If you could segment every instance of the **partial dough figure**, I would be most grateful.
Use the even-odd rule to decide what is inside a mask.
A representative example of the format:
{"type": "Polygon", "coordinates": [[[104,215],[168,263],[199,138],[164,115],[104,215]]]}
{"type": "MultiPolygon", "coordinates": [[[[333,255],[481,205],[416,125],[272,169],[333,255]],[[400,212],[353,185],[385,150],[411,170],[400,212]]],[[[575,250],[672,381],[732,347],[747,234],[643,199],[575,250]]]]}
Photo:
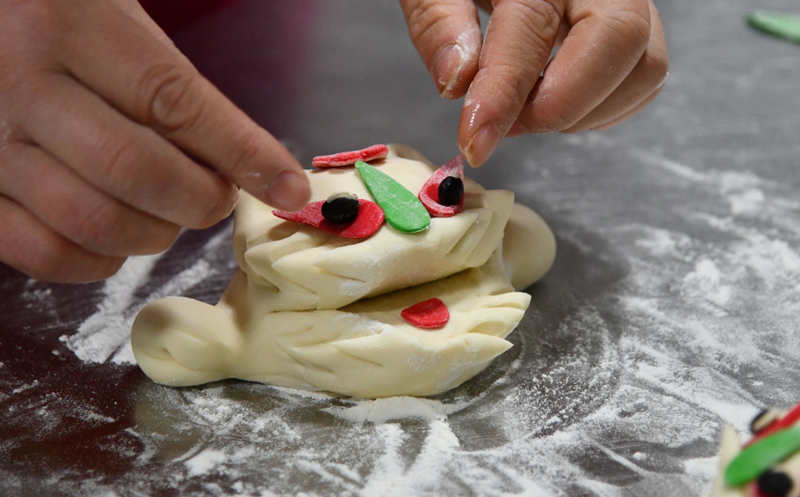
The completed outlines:
{"type": "Polygon", "coordinates": [[[713,484],[710,497],[800,497],[800,437],[795,436],[789,431],[800,429],[800,403],[791,410],[765,410],[758,414],[751,424],[752,439],[743,445],[734,429],[729,426],[725,427],[722,435],[718,465],[719,475],[713,484]],[[784,444],[787,435],[796,440],[794,446],[784,444]],[[752,477],[741,477],[748,472],[752,473],[752,477]],[[742,481],[731,483],[728,479],[737,479],[742,481]]]}
{"type": "MultiPolygon", "coordinates": [[[[171,297],[148,304],[137,317],[132,332],[133,351],[142,370],[157,383],[178,386],[195,385],[227,378],[234,378],[366,398],[400,395],[432,395],[454,388],[483,370],[494,358],[512,346],[505,338],[517,326],[530,302],[530,295],[513,290],[527,287],[549,270],[555,254],[555,239],[546,224],[531,210],[514,204],[511,191],[484,190],[478,183],[466,180],[464,211],[450,218],[433,218],[429,229],[423,233],[403,234],[384,224],[370,239],[350,241],[301,224],[286,222],[272,215],[271,208],[242,192],[234,229],[234,251],[239,268],[219,303],[214,306],[182,297],[171,297]],[[433,296],[442,300],[450,311],[450,319],[444,327],[433,331],[416,328],[402,319],[401,310],[433,296]]],[[[413,192],[417,192],[436,168],[410,148],[392,145],[388,158],[374,165],[413,192]]],[[[369,194],[352,168],[308,172],[313,200],[323,200],[333,193],[351,192],[369,200],[369,194]]]]}

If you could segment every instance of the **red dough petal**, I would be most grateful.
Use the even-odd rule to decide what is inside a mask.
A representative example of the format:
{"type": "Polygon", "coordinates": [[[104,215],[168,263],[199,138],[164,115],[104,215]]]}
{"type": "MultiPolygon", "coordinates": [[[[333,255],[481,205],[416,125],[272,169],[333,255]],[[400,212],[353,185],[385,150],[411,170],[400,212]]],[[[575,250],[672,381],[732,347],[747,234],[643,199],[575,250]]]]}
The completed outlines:
{"type": "Polygon", "coordinates": [[[459,178],[463,181],[464,177],[463,170],[463,159],[460,154],[446,164],[438,168],[421,188],[418,197],[432,217],[450,217],[462,211],[464,203],[463,196],[458,205],[444,205],[439,203],[438,190],[440,184],[447,176],[454,176],[459,178]]]}
{"type": "Polygon", "coordinates": [[[401,316],[409,323],[417,327],[427,329],[442,328],[449,320],[449,312],[445,304],[439,298],[432,298],[413,305],[401,311],[401,316]]]}
{"type": "Polygon", "coordinates": [[[340,167],[352,165],[359,160],[367,162],[378,159],[385,158],[388,154],[388,146],[384,144],[377,144],[358,150],[342,152],[336,154],[317,156],[312,159],[312,166],[319,168],[340,167]]]}
{"type": "Polygon", "coordinates": [[[756,441],[764,438],[778,431],[792,426],[800,420],[800,403],[794,407],[782,418],[773,422],[762,430],[743,446],[747,447],[756,441]]]}
{"type": "Polygon", "coordinates": [[[302,210],[294,212],[278,210],[273,210],[274,215],[283,219],[308,225],[345,238],[358,239],[368,238],[382,226],[385,216],[383,210],[374,202],[364,199],[359,199],[359,208],[358,215],[353,222],[341,225],[332,223],[324,218],[321,208],[325,201],[318,201],[307,204],[302,210]]]}

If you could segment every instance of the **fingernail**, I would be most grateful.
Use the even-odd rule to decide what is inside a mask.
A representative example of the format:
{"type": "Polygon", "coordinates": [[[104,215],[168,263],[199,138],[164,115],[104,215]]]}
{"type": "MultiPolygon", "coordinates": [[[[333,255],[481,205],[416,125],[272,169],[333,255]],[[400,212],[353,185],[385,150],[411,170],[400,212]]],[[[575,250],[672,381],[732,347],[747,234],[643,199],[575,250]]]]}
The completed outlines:
{"type": "Polygon", "coordinates": [[[231,204],[225,216],[226,217],[230,216],[233,212],[238,204],[239,198],[239,189],[237,185],[233,184],[232,187],[233,190],[232,195],[232,199],[231,204]]]}
{"type": "Polygon", "coordinates": [[[475,134],[464,150],[462,151],[472,166],[476,167],[482,165],[490,156],[499,142],[501,136],[496,127],[492,124],[486,124],[475,134]]]}
{"type": "Polygon", "coordinates": [[[512,125],[512,126],[506,134],[506,137],[515,137],[520,135],[526,133],[526,129],[519,124],[520,123],[516,123],[512,125]]]}
{"type": "Polygon", "coordinates": [[[434,64],[436,79],[440,95],[445,98],[451,98],[453,89],[457,81],[459,73],[463,64],[463,50],[457,45],[451,45],[442,48],[436,56],[436,60],[434,64]]]}
{"type": "Polygon", "coordinates": [[[660,89],[664,87],[670,77],[670,73],[668,70],[665,75],[663,79],[661,81],[657,86],[656,89],[660,89]]]}
{"type": "Polygon", "coordinates": [[[288,210],[296,210],[301,208],[306,202],[309,195],[309,191],[307,179],[304,174],[286,170],[282,172],[275,178],[271,182],[265,194],[267,203],[275,207],[288,210]]]}

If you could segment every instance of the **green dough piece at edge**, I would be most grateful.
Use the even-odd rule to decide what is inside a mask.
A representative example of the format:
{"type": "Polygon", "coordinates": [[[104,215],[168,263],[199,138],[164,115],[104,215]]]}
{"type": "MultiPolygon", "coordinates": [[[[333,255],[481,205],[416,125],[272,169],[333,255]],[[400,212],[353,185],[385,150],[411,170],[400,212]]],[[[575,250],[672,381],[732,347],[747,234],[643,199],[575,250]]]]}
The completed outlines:
{"type": "Polygon", "coordinates": [[[747,22],[753,27],[759,30],[775,36],[787,39],[795,42],[800,43],[800,15],[793,15],[761,11],[757,11],[747,15],[747,22]]]}
{"type": "Polygon", "coordinates": [[[416,195],[386,174],[362,161],[357,161],[355,166],[362,180],[377,204],[383,209],[386,220],[391,226],[400,231],[408,233],[420,232],[428,228],[430,224],[430,215],[416,195]]]}
{"type": "Polygon", "coordinates": [[[724,473],[724,481],[731,486],[739,486],[755,479],[764,471],[768,469],[773,465],[785,459],[800,449],[800,427],[791,427],[776,432],[756,442],[742,450],[727,466],[724,473]]]}

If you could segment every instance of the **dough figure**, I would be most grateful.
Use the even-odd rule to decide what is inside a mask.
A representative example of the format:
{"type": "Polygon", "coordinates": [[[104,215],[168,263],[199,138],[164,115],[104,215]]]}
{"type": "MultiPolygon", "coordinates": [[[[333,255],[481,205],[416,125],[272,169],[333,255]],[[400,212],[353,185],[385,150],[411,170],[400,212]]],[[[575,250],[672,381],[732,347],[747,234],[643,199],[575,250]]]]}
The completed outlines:
{"type": "Polygon", "coordinates": [[[758,414],[751,424],[752,439],[742,446],[733,427],[726,426],[723,433],[719,458],[719,476],[713,485],[710,497],[800,497],[800,408],[800,403],[791,410],[765,410],[758,414]]]}
{"type": "MultiPolygon", "coordinates": [[[[517,326],[530,302],[530,295],[513,290],[527,287],[549,270],[555,254],[554,236],[542,219],[524,206],[514,204],[511,191],[486,190],[473,181],[464,180],[464,210],[452,217],[432,217],[429,229],[419,233],[401,233],[385,223],[371,237],[361,240],[346,239],[306,225],[285,221],[273,215],[272,209],[242,191],[234,225],[234,253],[239,268],[219,303],[214,306],[182,297],[170,297],[147,304],[137,317],[132,330],[133,351],[142,370],[157,383],[176,386],[195,385],[227,378],[234,378],[366,398],[400,395],[433,395],[457,386],[483,370],[494,358],[512,346],[505,338],[517,326]],[[416,328],[401,317],[402,310],[433,297],[443,301],[451,317],[443,327],[435,330],[416,328]]],[[[372,165],[416,194],[436,168],[412,149],[393,145],[386,159],[372,165]]],[[[371,199],[353,167],[307,171],[315,201],[343,191],[371,199]]]]}

